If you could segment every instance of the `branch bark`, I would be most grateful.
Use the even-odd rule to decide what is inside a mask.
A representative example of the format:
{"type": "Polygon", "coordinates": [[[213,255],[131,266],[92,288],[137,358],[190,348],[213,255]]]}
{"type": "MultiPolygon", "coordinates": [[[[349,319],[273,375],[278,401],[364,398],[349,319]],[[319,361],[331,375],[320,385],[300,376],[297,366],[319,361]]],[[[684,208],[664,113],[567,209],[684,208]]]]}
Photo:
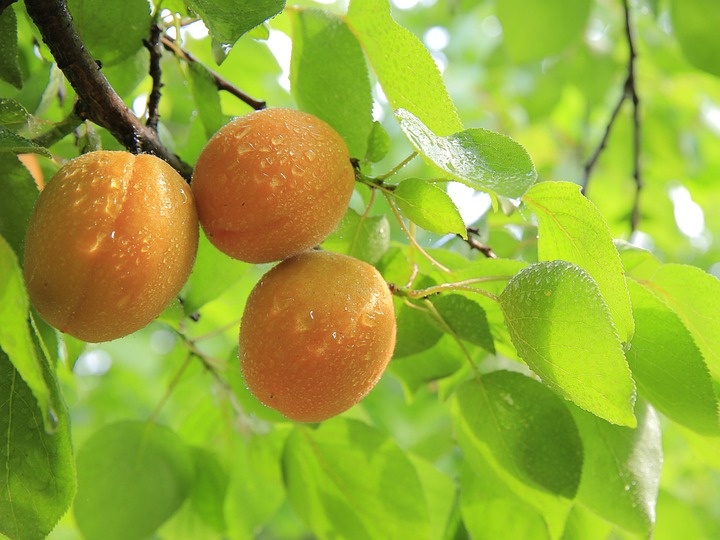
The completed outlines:
{"type": "Polygon", "coordinates": [[[136,153],[151,153],[165,160],[185,178],[189,180],[192,174],[192,168],[164,146],[155,132],[143,124],[128,108],[109,83],[97,63],[86,49],[74,25],[65,0],[25,0],[26,9],[42,36],[58,66],[63,72],[82,102],[90,120],[106,129],[124,146],[130,151],[136,153]]]}

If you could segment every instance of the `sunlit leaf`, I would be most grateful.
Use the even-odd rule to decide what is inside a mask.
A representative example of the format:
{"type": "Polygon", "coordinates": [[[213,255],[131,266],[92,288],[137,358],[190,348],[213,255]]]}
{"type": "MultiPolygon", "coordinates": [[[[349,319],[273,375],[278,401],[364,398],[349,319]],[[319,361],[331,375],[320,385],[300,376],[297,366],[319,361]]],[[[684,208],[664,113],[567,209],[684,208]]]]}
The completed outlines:
{"type": "Polygon", "coordinates": [[[335,128],[347,143],[351,156],[361,158],[365,156],[372,127],[372,96],[365,57],[358,41],[342,19],[328,12],[317,9],[298,9],[289,11],[293,25],[293,41],[291,71],[291,91],[301,109],[314,114],[335,128]]]}
{"type": "Polygon", "coordinates": [[[448,93],[435,61],[419,39],[407,29],[400,25],[392,18],[389,0],[352,0],[350,4],[347,16],[348,25],[358,38],[380,83],[387,98],[393,109],[403,108],[409,110],[434,132],[440,135],[447,135],[460,131],[463,127],[455,107],[448,93]]]}
{"type": "MultiPolygon", "coordinates": [[[[520,479],[501,464],[500,458],[491,451],[486,442],[478,438],[459,403],[456,399],[453,408],[453,419],[454,431],[463,456],[463,463],[469,464],[477,479],[463,478],[461,498],[465,489],[469,489],[473,502],[472,508],[488,518],[487,528],[483,527],[481,522],[473,519],[473,532],[490,540],[497,537],[491,536],[493,532],[502,531],[503,523],[508,531],[518,530],[522,539],[522,532],[527,531],[531,534],[543,531],[538,538],[561,538],[572,502],[563,497],[520,479]],[[513,509],[528,512],[520,518],[516,527],[501,520],[513,509]],[[473,495],[467,484],[472,481],[479,481],[482,493],[473,495]],[[499,514],[492,514],[493,510],[497,510],[499,514]]],[[[469,508],[463,507],[463,514],[467,515],[469,508]]]]}
{"type": "Polygon", "coordinates": [[[583,269],[563,261],[534,263],[518,273],[508,284],[499,299],[513,342],[521,357],[546,384],[581,407],[606,420],[621,425],[634,426],[633,406],[635,399],[634,384],[607,307],[595,282],[583,269]]]}
{"type": "Polygon", "coordinates": [[[17,20],[13,5],[7,5],[0,14],[0,52],[0,79],[11,84],[17,88],[22,88],[22,74],[18,62],[18,41],[17,20]]]}
{"type": "MultiPolygon", "coordinates": [[[[3,470],[0,488],[0,534],[12,538],[45,538],[68,509],[74,497],[76,484],[68,414],[55,382],[51,390],[54,404],[51,432],[45,427],[42,413],[36,405],[35,396],[4,352],[0,350],[0,441],[0,461],[3,470]]],[[[49,380],[55,379],[46,366],[45,373],[49,380]]]]}
{"type": "Polygon", "coordinates": [[[192,455],[189,449],[173,431],[161,425],[136,421],[124,421],[107,425],[92,435],[77,452],[78,497],[74,504],[75,518],[85,538],[109,540],[148,537],[180,507],[190,492],[194,474],[192,455]]]}
{"type": "Polygon", "coordinates": [[[511,371],[496,371],[469,382],[457,390],[458,405],[467,423],[477,439],[483,442],[503,466],[520,480],[566,498],[573,498],[579,485],[583,459],[583,447],[572,417],[563,400],[545,386],[526,376],[511,371]]]}
{"type": "Polygon", "coordinates": [[[56,413],[52,412],[53,405],[51,397],[51,391],[43,371],[48,368],[44,365],[44,360],[35,348],[29,324],[29,302],[22,275],[17,259],[7,242],[0,235],[0,347],[7,355],[24,382],[30,389],[40,412],[41,421],[49,430],[53,422],[52,418],[56,413]]]}
{"type": "Polygon", "coordinates": [[[648,289],[631,280],[629,284],[636,321],[636,333],[626,356],[640,393],[661,412],[673,420],[700,433],[708,435],[720,435],[720,419],[718,415],[718,400],[709,371],[696,344],[678,316],[648,289]]]}
{"type": "Polygon", "coordinates": [[[231,463],[232,466],[224,510],[231,538],[252,538],[256,531],[264,527],[286,500],[281,459],[289,428],[276,426],[270,433],[255,434],[245,440],[237,447],[231,463]]]}
{"type": "Polygon", "coordinates": [[[427,503],[419,477],[412,463],[399,447],[386,436],[364,424],[353,420],[333,419],[321,424],[316,431],[301,426],[289,437],[283,458],[283,463],[288,496],[295,510],[310,526],[317,536],[338,535],[349,538],[427,538],[430,528],[427,503]]]}
{"type": "Polygon", "coordinates": [[[203,65],[196,62],[189,62],[187,65],[187,74],[189,85],[199,117],[204,127],[206,136],[209,138],[224,124],[224,119],[221,108],[218,89],[210,73],[203,65]]]}
{"type": "Polygon", "coordinates": [[[365,157],[366,161],[373,162],[377,162],[383,159],[389,151],[391,147],[391,143],[390,138],[387,132],[380,122],[374,121],[372,126],[367,145],[367,153],[365,157]]]}
{"type": "Polygon", "coordinates": [[[537,178],[537,173],[530,157],[525,149],[510,137],[491,131],[480,128],[471,128],[446,136],[438,135],[410,111],[398,108],[396,115],[403,131],[418,152],[429,162],[455,179],[477,190],[492,192],[505,197],[516,198],[522,196],[537,178]]]}
{"type": "Polygon", "coordinates": [[[720,381],[720,280],[696,267],[677,264],[666,264],[659,267],[650,280],[643,283],[676,312],[693,337],[714,377],[720,381]]]}
{"type": "Polygon", "coordinates": [[[387,250],[390,243],[390,224],[385,214],[372,216],[361,215],[349,208],[340,224],[333,234],[323,243],[323,247],[331,251],[335,251],[347,254],[371,264],[376,264],[387,250]]]}
{"type": "Polygon", "coordinates": [[[85,45],[93,56],[104,66],[112,66],[134,55],[137,50],[143,47],[143,39],[149,38],[151,20],[150,5],[144,0],[128,0],[121,2],[108,2],[104,0],[68,0],[67,4],[77,29],[85,45]]]}
{"type": "Polygon", "coordinates": [[[442,234],[452,233],[467,237],[466,228],[457,208],[445,191],[433,183],[415,178],[410,178],[399,183],[392,193],[395,201],[404,215],[419,226],[431,232],[442,234]]]}
{"type": "Polygon", "coordinates": [[[464,525],[473,539],[484,540],[494,540],[498,538],[531,538],[535,540],[550,540],[547,524],[541,512],[530,504],[501,486],[497,486],[492,476],[475,474],[468,468],[463,468],[460,479],[461,509],[464,525]]]}
{"type": "Polygon", "coordinates": [[[14,250],[18,258],[22,259],[24,251],[24,240],[27,224],[39,192],[35,183],[29,172],[14,154],[0,152],[0,181],[2,185],[3,195],[0,199],[0,233],[14,250]]]}
{"type": "Polygon", "coordinates": [[[432,303],[445,324],[459,337],[483,348],[491,353],[496,353],[493,340],[485,310],[476,302],[465,296],[458,294],[446,294],[432,299],[432,303]]]}
{"type": "Polygon", "coordinates": [[[228,257],[211,244],[202,230],[199,237],[198,253],[190,276],[188,280],[187,291],[183,304],[186,314],[190,314],[196,311],[208,302],[214,300],[239,280],[248,268],[247,264],[228,257]]]}
{"type": "Polygon", "coordinates": [[[640,403],[636,411],[637,427],[633,429],[610,424],[595,416],[574,408],[573,413],[583,441],[585,452],[582,478],[577,497],[580,502],[607,520],[629,531],[647,536],[651,532],[655,519],[655,507],[657,499],[662,459],[661,434],[658,416],[650,406],[640,403]]]}
{"type": "Polygon", "coordinates": [[[583,268],[595,281],[611,313],[613,322],[623,342],[631,340],[634,329],[632,310],[622,265],[608,226],[596,206],[581,194],[579,185],[567,182],[543,182],[534,185],[522,199],[534,212],[538,221],[538,252],[540,260],[566,260],[583,268]]]}
{"type": "Polygon", "coordinates": [[[244,34],[280,12],[285,5],[285,0],[185,0],[188,7],[202,18],[215,42],[221,46],[231,46],[244,34]]]}
{"type": "Polygon", "coordinates": [[[542,2],[526,2],[522,0],[497,0],[497,15],[502,25],[506,48],[511,57],[518,63],[541,59],[549,55],[557,54],[575,40],[580,40],[588,18],[592,4],[590,0],[546,0],[542,2]]]}
{"type": "Polygon", "coordinates": [[[206,447],[192,447],[191,451],[195,473],[193,484],[189,495],[192,506],[198,514],[209,526],[218,531],[224,531],[226,527],[226,522],[223,510],[228,488],[228,473],[215,454],[206,447]]]}
{"type": "Polygon", "coordinates": [[[720,36],[716,30],[720,25],[720,4],[712,0],[672,0],[670,4],[673,30],[684,54],[690,63],[696,67],[713,75],[720,76],[720,66],[716,60],[720,54],[720,36]]]}

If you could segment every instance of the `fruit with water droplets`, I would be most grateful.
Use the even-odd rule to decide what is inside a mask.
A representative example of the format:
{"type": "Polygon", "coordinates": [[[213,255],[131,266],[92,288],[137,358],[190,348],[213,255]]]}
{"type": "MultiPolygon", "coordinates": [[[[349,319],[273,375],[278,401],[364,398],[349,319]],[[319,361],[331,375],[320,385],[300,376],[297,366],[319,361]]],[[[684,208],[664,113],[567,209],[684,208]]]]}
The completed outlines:
{"type": "Polygon", "coordinates": [[[392,296],[387,284],[377,270],[369,264],[345,255],[328,252],[310,251],[284,261],[265,274],[248,297],[240,328],[240,362],[247,387],[260,401],[293,420],[309,422],[321,421],[341,413],[357,403],[374,387],[384,371],[393,353],[396,335],[396,324],[392,296]]]}
{"type": "Polygon", "coordinates": [[[197,250],[198,222],[191,189],[170,165],[153,155],[135,155],[122,151],[97,151],[82,155],[66,163],[41,192],[28,225],[24,255],[24,275],[31,302],[45,320],[60,330],[85,341],[98,342],[118,338],[140,329],[157,317],[178,293],[189,275],[197,250]]]}
{"type": "Polygon", "coordinates": [[[320,243],[336,228],[346,211],[354,186],[354,173],[345,141],[333,128],[313,115],[292,109],[272,108],[254,112],[234,120],[219,130],[207,143],[197,161],[192,180],[200,222],[209,239],[218,249],[232,257],[251,263],[261,263],[281,260],[302,252],[320,243]]]}

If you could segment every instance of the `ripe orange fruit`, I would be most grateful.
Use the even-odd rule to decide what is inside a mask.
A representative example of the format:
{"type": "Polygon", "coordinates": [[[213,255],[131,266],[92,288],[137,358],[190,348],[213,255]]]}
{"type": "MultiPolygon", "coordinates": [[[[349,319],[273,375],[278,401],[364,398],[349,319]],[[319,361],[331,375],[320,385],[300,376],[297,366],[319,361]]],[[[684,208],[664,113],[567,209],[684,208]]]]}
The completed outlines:
{"type": "Polygon", "coordinates": [[[291,419],[306,422],[322,421],[344,411],[359,402],[377,383],[392,356],[396,334],[396,323],[391,292],[379,272],[369,264],[345,255],[327,252],[310,251],[284,261],[265,274],[248,297],[240,328],[240,360],[247,387],[260,401],[291,419]]]}
{"type": "Polygon", "coordinates": [[[314,115],[290,109],[272,108],[254,112],[234,120],[219,130],[206,145],[196,163],[192,181],[200,222],[211,242],[220,250],[232,257],[251,263],[262,263],[284,259],[312,248],[323,240],[336,228],[346,211],[354,186],[354,172],[345,142],[334,129],[314,115]]]}
{"type": "Polygon", "coordinates": [[[96,151],[79,156],[63,166],[40,194],[27,229],[24,258],[24,275],[31,302],[45,320],[60,330],[85,341],[98,342],[118,338],[142,328],[156,317],[178,293],[187,279],[197,251],[198,223],[192,193],[188,185],[170,165],[153,155],[135,155],[120,151],[96,151]]]}

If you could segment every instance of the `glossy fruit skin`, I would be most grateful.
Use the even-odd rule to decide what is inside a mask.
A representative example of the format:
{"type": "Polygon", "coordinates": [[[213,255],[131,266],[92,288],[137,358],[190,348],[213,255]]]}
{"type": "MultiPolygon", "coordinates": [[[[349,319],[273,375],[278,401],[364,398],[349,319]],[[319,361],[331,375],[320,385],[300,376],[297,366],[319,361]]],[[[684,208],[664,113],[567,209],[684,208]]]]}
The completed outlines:
{"type": "Polygon", "coordinates": [[[95,151],[75,158],[61,168],[40,194],[30,219],[25,240],[24,275],[31,302],[46,321],[60,330],[85,341],[98,342],[119,338],[140,329],[157,317],[179,292],[189,275],[197,250],[199,227],[191,189],[173,168],[161,159],[148,154],[136,155],[121,151],[95,151]]]}
{"type": "Polygon", "coordinates": [[[261,402],[293,420],[304,422],[319,422],[341,413],[359,402],[377,383],[392,356],[396,335],[396,323],[391,292],[379,272],[371,265],[348,256],[330,252],[310,251],[284,261],[265,274],[248,297],[240,328],[240,362],[247,387],[261,402]]]}
{"type": "Polygon", "coordinates": [[[197,160],[192,181],[201,225],[211,242],[220,250],[234,258],[251,263],[263,263],[281,260],[293,256],[317,245],[335,229],[346,211],[354,186],[354,172],[345,142],[333,128],[313,115],[292,109],[272,108],[253,112],[236,119],[223,127],[210,139],[197,160]]]}

